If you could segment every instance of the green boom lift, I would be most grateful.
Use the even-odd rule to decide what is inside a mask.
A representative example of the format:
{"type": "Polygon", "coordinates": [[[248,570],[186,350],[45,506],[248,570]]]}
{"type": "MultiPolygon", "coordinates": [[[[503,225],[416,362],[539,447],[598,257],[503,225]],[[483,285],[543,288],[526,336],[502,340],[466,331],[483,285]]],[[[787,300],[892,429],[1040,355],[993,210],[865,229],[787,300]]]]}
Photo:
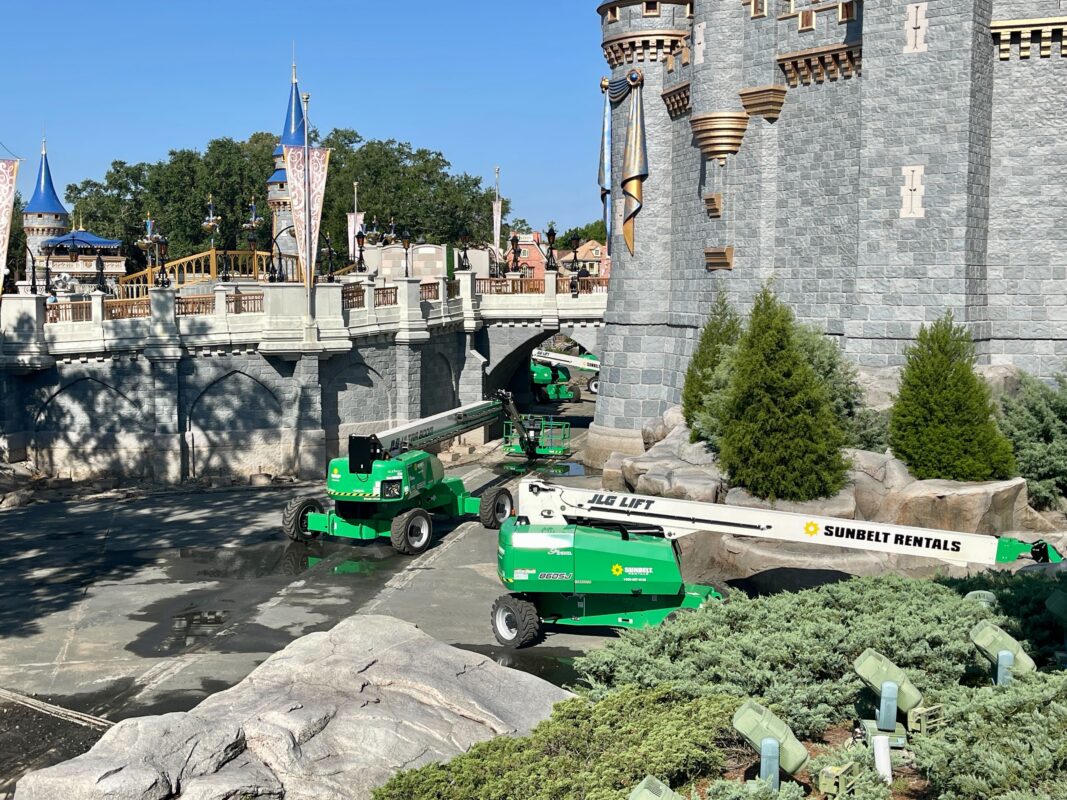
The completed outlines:
{"type": "Polygon", "coordinates": [[[600,365],[598,357],[589,353],[574,356],[536,348],[531,355],[530,371],[537,402],[581,400],[581,391],[570,387],[571,370],[592,373],[586,383],[586,387],[591,394],[598,394],[600,365]]]}
{"type": "Polygon", "coordinates": [[[504,487],[489,490],[480,498],[472,497],[459,477],[446,477],[440,459],[422,449],[507,418],[508,428],[504,450],[530,459],[563,454],[569,445],[569,424],[549,419],[519,415],[509,393],[501,391],[490,399],[401,425],[376,435],[350,435],[347,456],[330,461],[325,489],[335,508],[326,511],[323,501],[313,497],[297,497],[286,506],[282,520],[286,535],[295,541],[307,541],[324,534],[366,541],[386,536],[399,553],[414,555],[427,550],[432,540],[434,514],[449,517],[476,515],[487,528],[497,529],[513,510],[513,495],[504,487]]]}
{"type": "Polygon", "coordinates": [[[518,515],[505,520],[498,532],[498,576],[511,593],[499,597],[493,605],[491,621],[495,638],[508,648],[529,645],[539,638],[542,624],[638,628],[657,625],[680,610],[698,608],[708,600],[721,597],[712,587],[683,583],[676,540],[699,531],[774,539],[814,547],[826,545],[901,555],[919,555],[959,564],[999,564],[1028,558],[1040,563],[1061,563],[1062,555],[1046,542],[1027,543],[1017,539],[886,524],[560,486],[538,479],[526,479],[519,486],[518,515]]]}

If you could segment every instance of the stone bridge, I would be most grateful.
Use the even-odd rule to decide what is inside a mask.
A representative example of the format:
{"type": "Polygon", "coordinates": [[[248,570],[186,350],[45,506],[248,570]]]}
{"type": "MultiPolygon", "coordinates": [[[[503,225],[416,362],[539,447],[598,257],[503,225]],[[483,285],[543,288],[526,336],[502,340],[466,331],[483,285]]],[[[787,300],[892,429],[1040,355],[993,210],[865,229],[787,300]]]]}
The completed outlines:
{"type": "Polygon", "coordinates": [[[607,298],[606,279],[583,279],[574,294],[570,278],[486,280],[461,271],[454,280],[399,279],[389,286],[358,279],[316,284],[311,299],[302,285],[261,283],[216,284],[198,295],[152,288],[146,297],[116,300],[95,292],[87,301],[47,304],[42,296],[8,295],[0,300],[0,458],[10,461],[31,457],[44,473],[79,478],[105,474],[146,477],[168,482],[211,475],[256,473],[319,475],[349,433],[371,431],[477,400],[495,388],[511,388],[522,398],[529,390],[525,365],[532,349],[557,332],[598,353],[607,298]]]}

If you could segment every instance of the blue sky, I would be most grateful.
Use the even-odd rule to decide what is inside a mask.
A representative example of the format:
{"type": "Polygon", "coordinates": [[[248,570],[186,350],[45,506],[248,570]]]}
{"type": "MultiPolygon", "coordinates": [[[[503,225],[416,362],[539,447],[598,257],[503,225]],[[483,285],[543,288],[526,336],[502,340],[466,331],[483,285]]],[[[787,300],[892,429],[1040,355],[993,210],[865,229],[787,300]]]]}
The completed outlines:
{"type": "Polygon", "coordinates": [[[597,0],[425,0],[294,2],[230,0],[53,0],[49,3],[7,2],[2,14],[6,35],[0,55],[8,98],[0,127],[0,141],[25,160],[18,184],[26,197],[36,174],[41,132],[46,126],[53,177],[61,196],[68,183],[102,177],[111,161],[159,161],[171,148],[201,148],[211,137],[243,138],[257,130],[281,131],[288,92],[292,43],[295,38],[301,89],[311,93],[311,122],[324,132],[335,127],[353,127],[367,138],[393,138],[442,151],[456,170],[481,175],[491,184],[494,165],[502,168],[502,192],[513,200],[513,213],[540,228],[553,219],[565,229],[600,217],[597,164],[602,98],[597,84],[607,70],[601,54],[597,0]]]}

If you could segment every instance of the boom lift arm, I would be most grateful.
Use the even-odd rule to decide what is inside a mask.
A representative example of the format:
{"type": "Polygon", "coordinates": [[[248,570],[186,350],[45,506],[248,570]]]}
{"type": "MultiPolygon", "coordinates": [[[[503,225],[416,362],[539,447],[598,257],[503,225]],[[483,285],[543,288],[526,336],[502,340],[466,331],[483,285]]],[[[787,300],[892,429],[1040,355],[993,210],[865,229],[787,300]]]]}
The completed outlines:
{"type": "Polygon", "coordinates": [[[567,367],[583,371],[599,373],[600,369],[600,360],[594,357],[574,356],[541,349],[535,349],[530,358],[537,363],[567,367]]]}
{"type": "Polygon", "coordinates": [[[893,554],[930,557],[956,564],[984,564],[1011,563],[1027,556],[1040,563],[1059,563],[1064,557],[1044,540],[1031,544],[1013,538],[930,529],[691,501],[589,490],[560,486],[537,480],[526,480],[520,486],[518,502],[520,524],[528,519],[530,526],[572,524],[658,530],[670,541],[701,531],[706,531],[813,545],[825,545],[893,554]]]}

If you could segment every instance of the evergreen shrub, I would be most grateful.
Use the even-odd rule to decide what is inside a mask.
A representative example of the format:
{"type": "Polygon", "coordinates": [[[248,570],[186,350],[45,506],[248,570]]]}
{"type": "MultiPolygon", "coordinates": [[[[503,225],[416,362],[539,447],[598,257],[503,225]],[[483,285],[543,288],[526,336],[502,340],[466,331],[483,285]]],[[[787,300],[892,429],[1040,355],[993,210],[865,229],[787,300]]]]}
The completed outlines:
{"type": "Polygon", "coordinates": [[[847,430],[849,437],[850,446],[866,451],[884,453],[888,448],[889,411],[862,407],[857,410],[847,430]]]}
{"type": "Polygon", "coordinates": [[[709,692],[698,698],[685,697],[663,686],[652,690],[625,689],[595,701],[580,697],[557,704],[551,716],[525,737],[501,736],[479,744],[445,764],[435,764],[396,774],[373,794],[376,800],[411,800],[416,797],[440,800],[558,800],[562,798],[583,798],[587,800],[622,800],[649,773],[675,787],[684,786],[699,776],[720,775],[725,764],[720,742],[734,740],[729,720],[740,703],[739,699],[709,692]]]}
{"type": "Polygon", "coordinates": [[[747,329],[739,342],[724,411],[720,440],[720,462],[734,484],[761,498],[805,501],[834,495],[844,486],[847,464],[840,451],[846,440],[831,405],[829,394],[798,345],[792,313],[766,287],[757,295],[747,329]]]}
{"type": "Polygon", "coordinates": [[[994,416],[994,407],[988,387],[974,371],[974,347],[966,328],[956,325],[950,312],[930,326],[921,327],[915,346],[908,347],[898,395],[890,412],[889,443],[895,456],[903,461],[918,479],[934,478],[965,481],[982,481],[1007,478],[1015,474],[1015,464],[1010,444],[998,428],[994,416]]]}
{"type": "Polygon", "coordinates": [[[819,772],[826,766],[842,766],[850,761],[854,764],[855,788],[849,800],[891,800],[891,789],[882,779],[875,768],[873,752],[863,744],[858,744],[828,749],[812,757],[807,766],[813,784],[817,783],[819,772]]]}
{"type": "Polygon", "coordinates": [[[724,293],[719,291],[689,365],[682,391],[682,411],[686,423],[691,429],[697,413],[709,390],[709,381],[721,361],[724,350],[737,342],[740,336],[742,328],[740,319],[729,304],[724,293]]]}
{"type": "Polygon", "coordinates": [[[782,781],[780,791],[775,793],[767,782],[756,781],[751,783],[737,781],[717,780],[708,785],[705,791],[691,795],[699,800],[803,800],[807,797],[803,788],[797,783],[787,780],[782,781]]]}
{"type": "Polygon", "coordinates": [[[1001,623],[1004,619],[982,604],[964,598],[951,588],[934,582],[891,577],[854,579],[805,591],[749,599],[740,593],[660,627],[631,631],[576,660],[576,667],[594,697],[620,686],[652,687],[667,683],[686,696],[725,693],[763,699],[801,738],[817,736],[830,726],[854,720],[858,710],[872,714],[874,699],[855,674],[852,661],[865,649],[873,647],[904,669],[919,689],[985,680],[986,671],[968,637],[971,626],[985,618],[1001,623]]]}
{"type": "Polygon", "coordinates": [[[1055,387],[1024,374],[1019,392],[1014,397],[1006,396],[1002,398],[1002,427],[1011,444],[1020,473],[1027,481],[1030,504],[1037,509],[1051,509],[1060,507],[1063,495],[1067,493],[1067,377],[1058,375],[1055,387]]]}
{"type": "Polygon", "coordinates": [[[913,737],[910,748],[914,754],[916,766],[931,784],[931,795],[944,800],[1030,800],[1067,798],[1067,681],[1067,674],[1062,673],[1018,675],[1009,687],[954,687],[933,693],[931,700],[944,704],[946,724],[932,735],[913,737]]]}

